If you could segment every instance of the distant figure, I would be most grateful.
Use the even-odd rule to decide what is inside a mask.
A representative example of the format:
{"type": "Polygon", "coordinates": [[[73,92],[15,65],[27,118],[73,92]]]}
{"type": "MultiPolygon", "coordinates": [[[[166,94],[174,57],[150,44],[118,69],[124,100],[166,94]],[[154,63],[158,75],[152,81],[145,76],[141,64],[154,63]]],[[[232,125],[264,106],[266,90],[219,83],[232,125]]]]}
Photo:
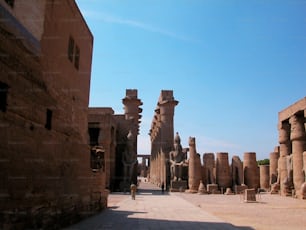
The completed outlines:
{"type": "Polygon", "coordinates": [[[165,189],[164,184],[164,182],[162,182],[161,189],[162,189],[162,193],[164,193],[164,187],[165,189]]]}
{"type": "Polygon", "coordinates": [[[137,187],[135,184],[131,184],[130,188],[131,190],[131,196],[134,201],[135,199],[137,187]]]}

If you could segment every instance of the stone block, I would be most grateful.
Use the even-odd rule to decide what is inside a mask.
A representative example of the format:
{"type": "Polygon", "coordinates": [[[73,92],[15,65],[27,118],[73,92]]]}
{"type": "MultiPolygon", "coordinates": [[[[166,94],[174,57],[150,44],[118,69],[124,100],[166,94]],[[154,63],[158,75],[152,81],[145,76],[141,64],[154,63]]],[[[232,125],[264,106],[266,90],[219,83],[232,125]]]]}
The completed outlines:
{"type": "Polygon", "coordinates": [[[171,181],[170,193],[171,192],[184,192],[187,188],[187,181],[183,180],[181,181],[171,181]]]}
{"type": "Polygon", "coordinates": [[[244,192],[244,202],[256,202],[256,194],[255,189],[245,189],[244,192]]]}
{"type": "Polygon", "coordinates": [[[219,192],[218,187],[218,185],[216,184],[207,184],[207,191],[208,193],[217,194],[219,192]]]}
{"type": "Polygon", "coordinates": [[[235,194],[241,194],[244,190],[248,188],[246,185],[236,185],[235,184],[234,189],[235,194]]]}

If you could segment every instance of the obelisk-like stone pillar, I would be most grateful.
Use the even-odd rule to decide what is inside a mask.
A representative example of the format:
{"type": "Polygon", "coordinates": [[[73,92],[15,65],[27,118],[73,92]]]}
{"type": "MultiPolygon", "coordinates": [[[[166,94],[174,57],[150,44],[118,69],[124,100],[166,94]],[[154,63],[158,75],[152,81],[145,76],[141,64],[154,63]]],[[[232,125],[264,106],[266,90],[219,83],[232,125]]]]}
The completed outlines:
{"type": "Polygon", "coordinates": [[[188,178],[189,192],[191,192],[196,193],[198,190],[199,184],[200,182],[198,178],[197,180],[197,174],[196,169],[197,171],[196,163],[197,165],[196,160],[197,156],[196,147],[195,137],[189,137],[189,157],[188,174],[188,178]]]}
{"type": "Polygon", "coordinates": [[[226,152],[219,152],[217,153],[216,162],[216,182],[221,190],[225,192],[226,188],[231,187],[231,177],[229,163],[228,157],[228,153],[226,152]]]}
{"type": "Polygon", "coordinates": [[[291,133],[290,138],[292,142],[293,165],[293,181],[295,190],[298,197],[302,194],[297,194],[301,191],[300,190],[305,178],[303,172],[303,154],[305,146],[305,140],[306,134],[305,136],[304,116],[294,115],[289,119],[289,121],[291,125],[291,133]]]}
{"type": "Polygon", "coordinates": [[[269,170],[270,166],[268,165],[261,165],[259,166],[260,170],[260,188],[265,190],[268,191],[270,186],[268,185],[270,185],[269,180],[269,170]]]}
{"type": "Polygon", "coordinates": [[[287,164],[287,157],[291,152],[290,133],[290,125],[288,121],[283,121],[279,126],[279,135],[280,153],[280,157],[278,163],[278,182],[280,185],[281,195],[285,196],[286,194],[284,186],[285,186],[283,182],[284,182],[288,179],[287,164]]]}
{"type": "Polygon", "coordinates": [[[248,187],[250,189],[254,188],[256,191],[259,187],[259,171],[256,159],[256,153],[254,152],[248,152],[244,153],[243,167],[244,175],[244,182],[248,187]]]}

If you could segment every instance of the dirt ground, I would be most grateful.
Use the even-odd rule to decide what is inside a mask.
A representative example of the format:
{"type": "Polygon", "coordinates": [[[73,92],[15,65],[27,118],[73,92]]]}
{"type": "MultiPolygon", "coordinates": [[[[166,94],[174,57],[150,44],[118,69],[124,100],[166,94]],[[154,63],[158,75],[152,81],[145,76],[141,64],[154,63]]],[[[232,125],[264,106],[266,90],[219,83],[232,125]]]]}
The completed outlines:
{"type": "Polygon", "coordinates": [[[174,194],[190,202],[208,212],[220,218],[237,226],[248,226],[260,230],[293,230],[306,229],[306,200],[301,200],[288,197],[282,197],[278,195],[273,195],[266,193],[256,197],[257,201],[253,203],[245,203],[240,195],[204,195],[184,193],[176,193],[174,194]]]}

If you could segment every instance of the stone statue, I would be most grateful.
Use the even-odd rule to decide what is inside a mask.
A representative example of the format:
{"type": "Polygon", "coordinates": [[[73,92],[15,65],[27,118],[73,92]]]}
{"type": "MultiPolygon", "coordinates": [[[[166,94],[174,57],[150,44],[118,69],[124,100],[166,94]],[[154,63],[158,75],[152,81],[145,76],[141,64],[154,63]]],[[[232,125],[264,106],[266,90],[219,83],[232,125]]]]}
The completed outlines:
{"type": "Polygon", "coordinates": [[[125,150],[123,154],[123,158],[122,161],[124,168],[124,172],[123,170],[124,176],[124,182],[125,184],[129,184],[131,181],[131,180],[133,173],[134,166],[137,161],[137,159],[136,154],[134,150],[133,135],[131,131],[132,130],[130,130],[127,136],[127,142],[125,150]]]}
{"type": "Polygon", "coordinates": [[[287,172],[287,176],[283,182],[282,182],[284,186],[283,187],[283,194],[290,195],[293,187],[293,156],[292,154],[287,156],[286,157],[286,162],[287,172]]]}
{"type": "Polygon", "coordinates": [[[95,146],[91,148],[91,167],[93,172],[99,171],[101,168],[104,172],[105,170],[105,155],[104,157],[105,152],[104,148],[101,146],[95,146]]]}
{"type": "Polygon", "coordinates": [[[169,154],[171,166],[170,165],[171,173],[171,179],[174,181],[180,181],[182,178],[182,169],[183,165],[185,162],[185,157],[183,152],[182,149],[180,137],[177,131],[175,138],[174,139],[174,151],[171,151],[169,154]]]}

